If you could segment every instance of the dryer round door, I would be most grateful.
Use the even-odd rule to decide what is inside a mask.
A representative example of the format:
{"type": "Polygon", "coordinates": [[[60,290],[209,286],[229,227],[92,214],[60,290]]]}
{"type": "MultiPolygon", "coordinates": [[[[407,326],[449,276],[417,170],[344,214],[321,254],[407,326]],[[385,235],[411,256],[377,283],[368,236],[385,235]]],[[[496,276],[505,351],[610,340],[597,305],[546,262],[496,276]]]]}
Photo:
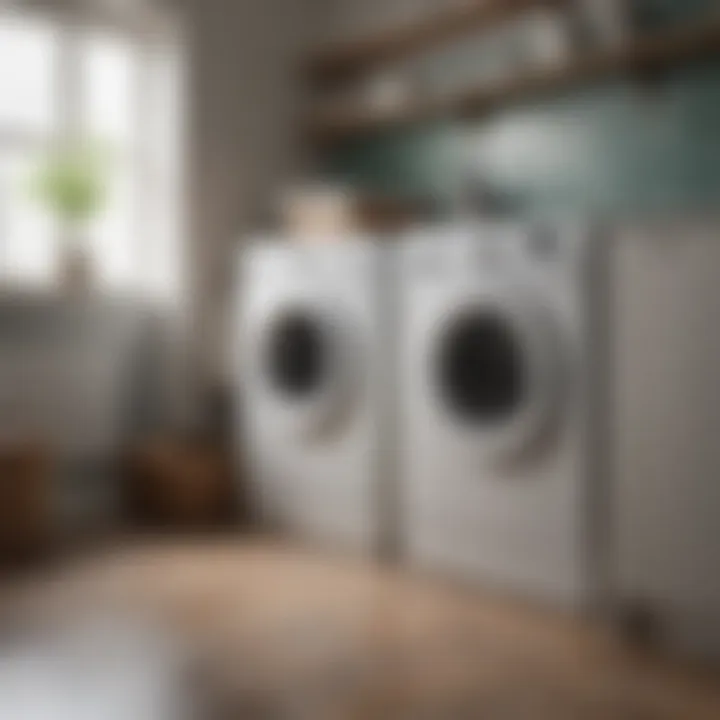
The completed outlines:
{"type": "Polygon", "coordinates": [[[560,356],[557,332],[549,314],[542,311],[542,305],[499,295],[468,297],[444,312],[432,335],[428,369],[433,405],[449,437],[469,451],[491,460],[507,460],[526,452],[552,423],[560,404],[559,391],[560,356]]]}
{"type": "Polygon", "coordinates": [[[347,319],[318,305],[298,302],[278,306],[265,315],[257,325],[256,336],[252,339],[254,358],[252,375],[257,381],[264,405],[272,416],[272,421],[283,433],[308,439],[322,436],[339,428],[350,410],[359,381],[356,363],[359,350],[357,340],[353,335],[347,319]]]}

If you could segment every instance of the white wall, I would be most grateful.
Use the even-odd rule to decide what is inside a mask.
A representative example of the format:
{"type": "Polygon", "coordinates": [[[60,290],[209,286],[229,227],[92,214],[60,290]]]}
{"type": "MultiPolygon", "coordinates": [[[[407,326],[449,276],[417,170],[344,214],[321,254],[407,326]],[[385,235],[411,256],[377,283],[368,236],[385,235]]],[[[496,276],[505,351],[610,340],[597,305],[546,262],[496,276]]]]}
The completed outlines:
{"type": "Polygon", "coordinates": [[[427,15],[434,10],[446,8],[449,4],[448,0],[315,0],[321,5],[320,24],[320,35],[328,40],[341,39],[408,22],[427,15]]]}
{"type": "Polygon", "coordinates": [[[177,0],[0,0],[0,6],[21,11],[36,10],[45,14],[49,13],[85,24],[92,24],[130,33],[137,36],[138,34],[155,35],[173,30],[177,0]]]}
{"type": "Polygon", "coordinates": [[[231,290],[233,261],[239,241],[255,226],[263,210],[270,206],[276,193],[302,169],[301,116],[304,92],[297,60],[313,27],[312,0],[184,0],[184,7],[189,70],[188,87],[189,185],[188,189],[191,284],[193,291],[193,343],[202,386],[227,376],[225,356],[227,313],[231,290]]]}

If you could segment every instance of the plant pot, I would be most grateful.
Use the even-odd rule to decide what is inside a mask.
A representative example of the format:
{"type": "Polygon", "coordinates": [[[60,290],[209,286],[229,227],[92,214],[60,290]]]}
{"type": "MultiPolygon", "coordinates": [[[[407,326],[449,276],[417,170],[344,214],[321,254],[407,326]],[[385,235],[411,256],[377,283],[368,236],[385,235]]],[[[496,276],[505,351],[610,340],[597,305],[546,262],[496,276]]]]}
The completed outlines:
{"type": "Polygon", "coordinates": [[[92,291],[94,286],[94,273],[91,259],[87,251],[79,245],[71,245],[64,248],[60,254],[59,267],[59,282],[61,293],[73,297],[81,297],[89,295],[92,291]]]}

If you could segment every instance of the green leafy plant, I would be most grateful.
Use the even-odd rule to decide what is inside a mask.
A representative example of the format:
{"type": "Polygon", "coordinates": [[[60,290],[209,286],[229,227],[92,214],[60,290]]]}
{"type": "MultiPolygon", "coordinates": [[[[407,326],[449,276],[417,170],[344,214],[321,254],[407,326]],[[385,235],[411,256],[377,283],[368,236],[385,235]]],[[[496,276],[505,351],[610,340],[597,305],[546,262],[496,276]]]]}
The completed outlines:
{"type": "Polygon", "coordinates": [[[99,147],[88,145],[77,145],[64,147],[49,154],[40,165],[32,183],[33,195],[62,221],[69,225],[76,226],[86,222],[99,213],[106,201],[107,193],[107,156],[99,147]]]}

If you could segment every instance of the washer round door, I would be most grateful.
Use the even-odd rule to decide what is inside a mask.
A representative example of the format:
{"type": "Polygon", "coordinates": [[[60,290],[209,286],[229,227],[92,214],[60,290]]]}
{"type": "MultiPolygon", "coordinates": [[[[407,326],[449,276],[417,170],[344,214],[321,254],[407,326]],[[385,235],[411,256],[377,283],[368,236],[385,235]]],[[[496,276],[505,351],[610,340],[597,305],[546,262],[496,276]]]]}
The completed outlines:
{"type": "Polygon", "coordinates": [[[446,309],[431,338],[428,372],[433,406],[449,436],[469,450],[492,460],[511,458],[527,451],[550,425],[555,417],[560,403],[559,392],[560,365],[559,338],[550,317],[540,305],[498,295],[467,298],[446,309]]]}
{"type": "Polygon", "coordinates": [[[310,439],[338,429],[347,415],[359,382],[357,370],[358,343],[352,332],[348,319],[317,305],[299,302],[278,306],[265,315],[257,325],[257,333],[253,341],[254,366],[252,376],[258,384],[265,405],[272,415],[272,422],[276,423],[283,433],[310,439]]]}

